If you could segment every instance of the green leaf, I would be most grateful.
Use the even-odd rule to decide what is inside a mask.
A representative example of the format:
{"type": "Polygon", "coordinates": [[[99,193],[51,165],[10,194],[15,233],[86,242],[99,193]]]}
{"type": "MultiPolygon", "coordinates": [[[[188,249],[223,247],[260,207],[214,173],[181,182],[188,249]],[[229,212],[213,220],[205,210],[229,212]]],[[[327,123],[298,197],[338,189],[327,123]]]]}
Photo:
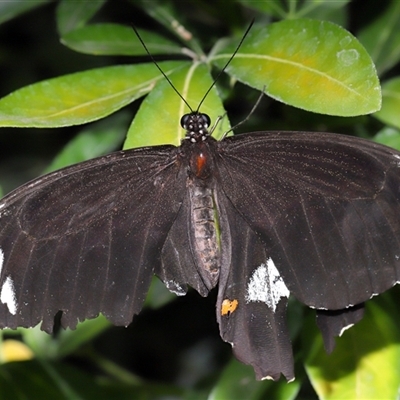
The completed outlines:
{"type": "Polygon", "coordinates": [[[147,14],[157,21],[182,41],[187,46],[194,50],[197,54],[202,55],[203,53],[200,45],[196,38],[190,30],[182,24],[181,20],[182,14],[180,11],[179,3],[177,3],[178,7],[173,8],[173,4],[165,1],[154,0],[150,2],[147,0],[135,0],[135,5],[140,5],[147,14]]]}
{"type": "MultiPolygon", "coordinates": [[[[180,125],[181,116],[190,111],[165,79],[158,82],[156,86],[144,100],[128,132],[124,148],[130,148],[163,144],[170,144],[179,145],[185,134],[180,125]]],[[[169,76],[178,91],[194,110],[196,110],[209,87],[214,83],[206,65],[201,63],[186,63],[186,67],[176,71],[169,76]]],[[[219,116],[224,116],[215,129],[213,136],[219,139],[229,129],[230,125],[221,101],[214,86],[201,106],[201,111],[209,115],[213,124],[219,116]]],[[[160,67],[165,70],[164,63],[160,63],[160,67]]]]}
{"type": "Polygon", "coordinates": [[[125,137],[129,118],[128,113],[123,112],[111,116],[105,120],[101,120],[83,129],[72,141],[67,144],[43,173],[48,173],[67,166],[109,153],[117,148],[123,141],[125,137]]]}
{"type": "Polygon", "coordinates": [[[145,300],[144,308],[149,307],[155,309],[159,308],[176,299],[176,295],[168,290],[163,282],[157,277],[153,276],[151,284],[145,300]]]}
{"type": "Polygon", "coordinates": [[[174,399],[183,398],[183,390],[170,385],[161,385],[153,382],[147,385],[125,385],[120,382],[112,382],[104,379],[97,379],[78,368],[72,367],[65,363],[49,362],[37,360],[8,363],[0,366],[0,400],[25,400],[29,399],[64,400],[86,400],[90,399],[103,400],[116,399],[120,400],[143,399],[174,399]]]}
{"type": "MultiPolygon", "coordinates": [[[[154,64],[145,64],[107,67],[80,72],[51,79],[27,86],[12,93],[0,100],[0,126],[27,127],[57,127],[81,124],[93,121],[109,115],[147,93],[151,90],[157,80],[165,80],[154,64]]],[[[163,63],[164,72],[168,74],[182,66],[181,61],[163,63]]]]}
{"type": "Polygon", "coordinates": [[[387,124],[391,125],[400,129],[400,77],[396,77],[383,83],[382,86],[382,106],[381,110],[375,113],[374,116],[381,121],[387,124]]]}
{"type": "Polygon", "coordinates": [[[375,142],[400,150],[400,131],[396,129],[389,127],[385,127],[377,133],[373,139],[375,142]]]}
{"type": "MultiPolygon", "coordinates": [[[[44,359],[53,359],[57,356],[58,352],[58,342],[50,335],[46,333],[40,329],[40,323],[32,328],[18,328],[17,330],[21,336],[25,344],[31,349],[35,356],[44,359]]],[[[7,329],[7,333],[11,332],[7,329]]]]}
{"type": "Polygon", "coordinates": [[[98,316],[98,317],[80,322],[75,330],[67,329],[60,330],[57,337],[57,346],[56,357],[61,358],[71,354],[81,346],[97,337],[112,325],[103,315],[98,316]]]}
{"type": "Polygon", "coordinates": [[[398,324],[399,314],[396,304],[386,294],[366,303],[366,312],[363,320],[353,327],[345,331],[342,337],[336,340],[336,347],[331,355],[327,355],[323,348],[321,335],[314,333],[313,338],[308,331],[306,340],[311,347],[307,357],[305,365],[310,380],[320,399],[393,399],[397,398],[400,382],[400,332],[398,324]]]}
{"type": "Polygon", "coordinates": [[[263,13],[282,19],[311,18],[315,19],[328,20],[335,22],[343,21],[345,14],[345,7],[349,2],[351,0],[315,0],[293,1],[285,2],[281,0],[258,2],[250,2],[247,0],[238,0],[243,6],[255,9],[263,13]]]}
{"type": "MultiPolygon", "coordinates": [[[[298,2],[299,6],[294,15],[292,12],[288,17],[295,18],[300,18],[327,19],[331,19],[330,17],[339,15],[337,11],[345,11],[345,7],[349,2],[349,0],[337,0],[333,1],[329,0],[306,0],[302,2],[298,2]]],[[[334,18],[337,19],[337,17],[334,18]]]]}
{"type": "Polygon", "coordinates": [[[285,5],[280,1],[255,1],[241,0],[237,0],[242,6],[250,8],[261,12],[274,17],[282,19],[286,19],[287,13],[285,9],[285,5]]]}
{"type": "Polygon", "coordinates": [[[367,26],[359,33],[358,37],[360,41],[365,47],[375,63],[379,74],[381,75],[400,61],[400,2],[397,0],[393,0],[384,13],[373,23],[367,26]]]}
{"type": "Polygon", "coordinates": [[[341,26],[346,26],[348,17],[348,11],[346,7],[350,0],[337,0],[333,1],[329,0],[306,0],[302,5],[297,14],[297,18],[305,18],[324,20],[332,22],[337,24],[341,26]]]}
{"type": "Polygon", "coordinates": [[[83,398],[73,389],[71,384],[66,381],[76,379],[81,383],[86,382],[88,384],[91,379],[83,373],[79,374],[79,371],[65,366],[60,366],[56,369],[49,369],[43,362],[32,361],[8,363],[0,366],[0,399],[3,400],[14,399],[14,400],[34,398],[67,400],[79,400],[83,398]],[[62,379],[60,375],[65,375],[62,379]]]}
{"type": "Polygon", "coordinates": [[[254,371],[252,367],[243,364],[233,358],[223,372],[210,394],[208,400],[244,399],[249,400],[261,400],[265,399],[284,400],[288,400],[295,399],[300,387],[300,382],[296,381],[289,383],[282,379],[278,382],[274,382],[266,380],[257,382],[254,378],[254,371]]]}
{"type": "MultiPolygon", "coordinates": [[[[16,330],[22,338],[24,343],[32,350],[36,357],[43,359],[52,360],[61,358],[69,355],[75,351],[84,344],[95,338],[112,325],[104,316],[100,316],[80,322],[75,330],[67,329],[61,329],[55,337],[46,333],[40,329],[40,324],[33,328],[20,328],[16,330]]],[[[6,330],[7,334],[13,333],[15,330],[6,330]]]]}
{"type": "MultiPolygon", "coordinates": [[[[381,103],[381,98],[379,82],[374,66],[368,54],[358,41],[348,32],[342,28],[327,21],[305,20],[290,20],[272,24],[266,28],[253,28],[226,71],[236,79],[259,90],[264,90],[269,96],[284,103],[310,111],[326,114],[344,116],[352,116],[370,113],[379,110],[381,103]]],[[[215,55],[214,60],[221,68],[233,52],[236,43],[224,49],[223,53],[215,55]]]]}
{"type": "Polygon", "coordinates": [[[85,1],[67,0],[63,0],[58,4],[56,13],[58,33],[62,36],[76,29],[84,26],[96,13],[104,4],[107,0],[85,1]]]}
{"type": "Polygon", "coordinates": [[[43,5],[52,1],[53,0],[37,0],[33,1],[0,1],[0,24],[10,20],[24,13],[43,5]]]}
{"type": "Polygon", "coordinates": [[[184,41],[190,41],[193,37],[192,33],[183,26],[179,20],[179,15],[171,2],[155,0],[148,2],[148,0],[135,0],[136,4],[141,6],[143,10],[150,16],[157,21],[171,32],[184,41]]]}
{"type": "MultiPolygon", "coordinates": [[[[147,54],[143,46],[139,41],[131,27],[116,24],[106,23],[101,24],[94,24],[85,26],[68,33],[60,39],[63,44],[76,51],[87,54],[100,55],[129,55],[134,56],[147,54]]],[[[140,35],[152,55],[159,54],[182,54],[181,46],[154,33],[147,31],[139,30],[140,35]]]]}

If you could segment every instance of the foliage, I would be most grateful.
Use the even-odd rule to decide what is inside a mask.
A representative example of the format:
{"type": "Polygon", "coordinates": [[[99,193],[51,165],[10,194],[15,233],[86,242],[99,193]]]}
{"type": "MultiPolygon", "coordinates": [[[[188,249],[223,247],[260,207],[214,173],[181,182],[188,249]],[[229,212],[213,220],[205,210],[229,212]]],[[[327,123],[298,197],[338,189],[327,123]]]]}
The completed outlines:
{"type": "MultiPolygon", "coordinates": [[[[230,58],[253,17],[255,23],[233,60],[202,103],[201,109],[214,120],[228,112],[213,133],[219,138],[233,125],[245,119],[261,91],[266,95],[242,130],[306,130],[335,131],[369,138],[400,149],[400,87],[398,74],[400,57],[400,8],[397,0],[377,4],[372,0],[358,1],[298,0],[253,2],[249,0],[214,2],[195,0],[191,2],[138,0],[83,2],[61,1],[6,2],[0,3],[0,34],[3,40],[0,64],[4,67],[2,92],[13,91],[0,100],[0,174],[0,184],[7,191],[40,172],[49,163],[46,148],[64,148],[46,171],[100,155],[118,147],[125,136],[125,148],[166,143],[179,144],[183,134],[178,122],[182,114],[189,111],[149,58],[129,25],[134,23],[149,50],[159,61],[159,65],[193,109],[197,108],[214,79],[230,58]],[[35,51],[31,51],[8,32],[25,34],[35,51]],[[35,165],[26,175],[15,177],[16,171],[33,160],[35,165]],[[356,10],[362,5],[366,10],[362,18],[356,10]],[[145,96],[139,107],[133,101],[145,96]],[[57,33],[51,22],[55,18],[57,33]],[[379,79],[382,83],[382,100],[379,79]]],[[[205,300],[192,293],[182,299],[176,299],[155,279],[144,310],[128,329],[111,327],[103,317],[82,323],[76,331],[58,331],[52,338],[37,328],[15,332],[4,331],[0,370],[0,399],[45,398],[51,399],[138,398],[282,399],[299,398],[396,398],[400,384],[400,319],[395,304],[396,289],[369,302],[365,319],[337,340],[338,346],[330,356],[324,353],[320,334],[316,330],[313,312],[292,301],[289,317],[296,361],[296,382],[255,382],[253,370],[230,358],[230,348],[219,339],[213,308],[214,297],[205,300]]]]}

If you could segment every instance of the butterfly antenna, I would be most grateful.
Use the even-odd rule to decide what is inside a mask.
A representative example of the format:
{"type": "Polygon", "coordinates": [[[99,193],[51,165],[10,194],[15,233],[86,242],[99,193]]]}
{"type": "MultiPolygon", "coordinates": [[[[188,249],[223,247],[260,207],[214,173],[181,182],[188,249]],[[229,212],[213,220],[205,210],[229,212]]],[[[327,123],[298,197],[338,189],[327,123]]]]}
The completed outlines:
{"type": "MultiPolygon", "coordinates": [[[[192,113],[194,111],[191,107],[182,95],[181,95],[172,82],[169,78],[160,67],[155,59],[148,49],[146,45],[140,35],[135,26],[132,23],[132,27],[136,35],[140,42],[152,61],[164,77],[168,82],[173,89],[187,106],[192,113]]],[[[204,98],[202,101],[203,102],[204,98]]]]}
{"type": "MultiPolygon", "coordinates": [[[[223,68],[219,72],[211,85],[204,95],[196,110],[197,113],[209,93],[215,85],[218,80],[222,74],[226,69],[230,63],[237,53],[242,44],[244,40],[248,34],[254,23],[255,19],[253,19],[246,30],[239,43],[235,50],[223,68]]],[[[149,50],[144,42],[135,26],[132,23],[132,27],[137,37],[148,55],[157,68],[168,82],[173,89],[187,106],[191,112],[194,112],[189,104],[176,88],[172,82],[169,78],[160,67],[155,59],[149,50]]]]}
{"type": "Polygon", "coordinates": [[[220,77],[222,75],[237,53],[246,37],[247,36],[255,21],[255,19],[253,19],[249,25],[247,29],[241,39],[235,50],[225,65],[219,72],[214,80],[212,84],[206,92],[199,104],[196,111],[198,112],[202,104],[205,100],[207,96],[212,89],[213,88],[220,77]]]}
{"type": "Polygon", "coordinates": [[[224,133],[223,138],[225,138],[229,132],[236,130],[237,128],[248,121],[258,107],[261,101],[261,100],[265,94],[265,90],[266,88],[264,85],[263,89],[256,102],[246,117],[241,121],[224,133]]]}

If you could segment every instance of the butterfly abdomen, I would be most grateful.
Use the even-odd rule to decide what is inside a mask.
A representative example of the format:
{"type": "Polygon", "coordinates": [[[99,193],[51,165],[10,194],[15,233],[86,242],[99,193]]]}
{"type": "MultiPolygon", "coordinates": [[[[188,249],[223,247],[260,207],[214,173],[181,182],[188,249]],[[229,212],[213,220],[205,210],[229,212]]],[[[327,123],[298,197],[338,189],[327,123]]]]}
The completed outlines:
{"type": "Polygon", "coordinates": [[[217,231],[218,222],[216,219],[215,206],[211,189],[199,186],[192,186],[190,192],[191,214],[191,246],[196,259],[196,263],[200,273],[205,280],[206,286],[210,289],[216,285],[219,277],[220,251],[218,242],[217,231]]]}

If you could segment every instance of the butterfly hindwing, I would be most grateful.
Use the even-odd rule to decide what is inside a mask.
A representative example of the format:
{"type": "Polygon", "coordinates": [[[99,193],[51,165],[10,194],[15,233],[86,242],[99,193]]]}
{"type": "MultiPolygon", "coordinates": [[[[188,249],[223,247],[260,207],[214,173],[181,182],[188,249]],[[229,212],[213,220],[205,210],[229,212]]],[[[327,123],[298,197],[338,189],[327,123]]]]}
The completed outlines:
{"type": "Polygon", "coordinates": [[[190,201],[189,196],[185,192],[185,198],[177,216],[170,230],[162,250],[161,263],[156,269],[155,273],[164,283],[169,290],[178,295],[185,295],[188,289],[188,285],[195,289],[198,293],[204,297],[208,295],[209,291],[201,278],[194,257],[191,247],[189,232],[190,230],[190,201]]]}
{"type": "Polygon", "coordinates": [[[181,205],[185,190],[185,179],[180,173],[180,165],[176,161],[176,148],[171,145],[116,153],[61,170],[22,186],[0,201],[0,245],[1,253],[0,308],[0,323],[2,327],[33,326],[42,321],[42,329],[52,331],[54,316],[60,309],[63,313],[62,326],[76,327],[77,321],[96,316],[100,311],[116,325],[126,325],[130,323],[134,314],[140,312],[154,269],[160,262],[162,246],[181,205]]]}
{"type": "Polygon", "coordinates": [[[219,283],[219,290],[217,306],[217,316],[220,326],[221,337],[226,341],[232,344],[234,353],[239,360],[254,367],[257,379],[269,378],[278,379],[282,372],[289,381],[294,378],[292,349],[288,330],[286,324],[286,310],[289,293],[272,260],[267,252],[266,246],[238,213],[227,198],[221,193],[218,198],[223,203],[232,236],[231,241],[231,265],[227,275],[222,274],[219,283]]]}
{"type": "Polygon", "coordinates": [[[345,330],[348,329],[362,319],[364,314],[364,302],[355,306],[340,310],[333,311],[329,310],[317,310],[316,315],[316,323],[322,334],[325,348],[327,353],[331,353],[335,346],[335,342],[334,338],[342,335],[345,330]]]}

